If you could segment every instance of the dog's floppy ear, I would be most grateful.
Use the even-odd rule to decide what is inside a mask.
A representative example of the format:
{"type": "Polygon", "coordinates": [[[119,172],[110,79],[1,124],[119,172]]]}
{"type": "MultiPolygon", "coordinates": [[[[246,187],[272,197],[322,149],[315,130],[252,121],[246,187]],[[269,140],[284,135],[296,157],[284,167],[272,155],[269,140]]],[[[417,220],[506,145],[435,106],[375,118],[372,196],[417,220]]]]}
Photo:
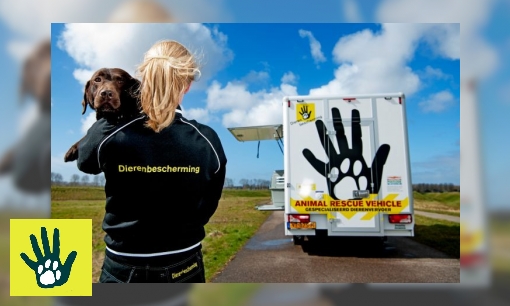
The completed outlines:
{"type": "Polygon", "coordinates": [[[139,92],[141,83],[138,79],[134,78],[131,78],[129,81],[129,85],[128,92],[130,95],[132,97],[137,99],[139,95],[139,92]]]}
{"type": "Polygon", "coordinates": [[[129,112],[134,114],[139,112],[140,108],[140,89],[141,83],[138,79],[134,78],[130,78],[132,79],[129,79],[129,86],[127,90],[128,96],[129,94],[129,98],[130,102],[125,106],[130,110],[126,110],[129,112]]]}
{"type": "Polygon", "coordinates": [[[91,80],[87,81],[84,92],[84,94],[82,102],[81,102],[83,107],[82,111],[82,115],[85,114],[87,106],[89,102],[88,101],[88,92],[90,85],[90,81],[91,80]]]}

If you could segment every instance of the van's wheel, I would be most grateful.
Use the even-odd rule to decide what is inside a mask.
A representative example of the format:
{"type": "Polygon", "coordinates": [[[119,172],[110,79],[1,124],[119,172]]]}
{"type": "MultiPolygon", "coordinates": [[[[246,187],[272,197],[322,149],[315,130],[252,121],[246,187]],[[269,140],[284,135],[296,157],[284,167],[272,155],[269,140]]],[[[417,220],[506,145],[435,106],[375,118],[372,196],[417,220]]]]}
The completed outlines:
{"type": "Polygon", "coordinates": [[[304,240],[304,236],[298,236],[294,235],[293,238],[294,245],[302,245],[302,244],[304,240]]]}

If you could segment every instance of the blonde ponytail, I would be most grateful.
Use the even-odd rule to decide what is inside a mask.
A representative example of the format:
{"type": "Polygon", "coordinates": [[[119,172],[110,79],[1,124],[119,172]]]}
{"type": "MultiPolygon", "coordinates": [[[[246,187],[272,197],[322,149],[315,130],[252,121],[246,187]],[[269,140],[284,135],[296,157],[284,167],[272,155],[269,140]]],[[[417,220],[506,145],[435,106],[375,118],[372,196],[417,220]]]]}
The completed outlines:
{"type": "Polygon", "coordinates": [[[196,80],[200,75],[200,71],[193,55],[182,45],[175,41],[167,41],[161,41],[152,46],[145,54],[144,61],[138,68],[138,72],[141,79],[140,96],[140,100],[142,111],[147,115],[148,119],[146,125],[157,133],[172,123],[175,116],[175,111],[192,81],[196,80]]]}

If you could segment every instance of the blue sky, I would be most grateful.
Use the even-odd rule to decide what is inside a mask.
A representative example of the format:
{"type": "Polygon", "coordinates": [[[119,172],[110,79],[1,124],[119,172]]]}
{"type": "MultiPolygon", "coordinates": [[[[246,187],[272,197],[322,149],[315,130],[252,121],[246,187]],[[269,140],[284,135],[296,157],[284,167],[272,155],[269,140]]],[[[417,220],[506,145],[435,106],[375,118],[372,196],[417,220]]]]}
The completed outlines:
{"type": "Polygon", "coordinates": [[[102,25],[102,38],[92,37],[97,25],[77,24],[72,25],[56,24],[52,25],[52,171],[61,173],[66,181],[75,173],[80,174],[74,163],[63,163],[63,155],[72,144],[84,135],[83,128],[93,123],[93,112],[89,109],[85,115],[81,115],[81,102],[84,83],[95,69],[104,66],[119,67],[132,72],[150,45],[160,39],[177,39],[194,51],[201,51],[204,76],[184,98],[183,105],[187,117],[209,125],[217,132],[222,142],[228,159],[227,176],[238,183],[240,179],[270,179],[273,171],[283,167],[283,156],[276,141],[262,141],[257,159],[257,142],[240,143],[228,132],[227,127],[282,123],[280,101],[285,94],[342,93],[404,92],[407,96],[407,109],[413,182],[448,183],[459,184],[459,127],[460,117],[459,94],[459,51],[455,46],[445,51],[439,46],[447,46],[458,37],[458,25],[422,26],[389,26],[378,24],[338,24],[263,24],[129,25],[102,25]],[[443,27],[453,31],[430,44],[433,33],[443,27]],[[121,34],[122,42],[115,46],[116,40],[121,34]]]}

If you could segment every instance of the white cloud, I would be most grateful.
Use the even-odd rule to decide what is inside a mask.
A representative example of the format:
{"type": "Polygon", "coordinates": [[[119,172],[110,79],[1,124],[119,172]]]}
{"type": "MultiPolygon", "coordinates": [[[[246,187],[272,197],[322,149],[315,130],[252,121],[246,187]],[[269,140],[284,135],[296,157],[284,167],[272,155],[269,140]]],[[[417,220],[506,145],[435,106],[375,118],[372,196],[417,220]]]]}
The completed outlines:
{"type": "Polygon", "coordinates": [[[58,0],[19,0],[15,1],[7,0],[0,0],[0,18],[7,28],[11,29],[13,36],[12,41],[8,42],[8,52],[16,60],[23,60],[22,53],[18,52],[22,44],[33,49],[40,40],[51,38],[51,22],[68,23],[93,23],[116,22],[135,23],[152,21],[157,22],[162,22],[162,16],[169,16],[169,21],[184,23],[199,20],[221,20],[225,22],[232,21],[232,17],[224,4],[224,0],[211,1],[207,0],[174,1],[158,0],[111,0],[107,1],[97,0],[78,1],[58,0]],[[137,7],[136,11],[127,7],[137,7]],[[140,5],[134,5],[137,1],[140,5]]]}
{"type": "Polygon", "coordinates": [[[358,23],[362,22],[362,18],[361,13],[359,9],[358,4],[355,0],[343,0],[342,3],[343,14],[345,18],[348,22],[358,23]]]}
{"type": "Polygon", "coordinates": [[[253,126],[276,124],[282,123],[282,100],[285,95],[297,95],[297,90],[295,86],[289,84],[283,83],[278,87],[274,87],[268,90],[262,90],[254,92],[249,92],[247,83],[241,82],[229,82],[224,86],[215,80],[207,90],[207,109],[211,111],[223,111],[227,112],[222,116],[222,124],[226,127],[253,126]]]}
{"type": "Polygon", "coordinates": [[[183,109],[183,116],[188,119],[192,119],[197,121],[198,122],[203,124],[207,124],[210,120],[210,117],[209,110],[204,108],[192,108],[190,109],[183,109]]]}
{"type": "Polygon", "coordinates": [[[312,33],[309,31],[304,30],[300,29],[299,32],[300,37],[305,38],[305,37],[309,39],[310,46],[311,50],[311,54],[314,60],[315,64],[318,64],[327,60],[322,52],[320,42],[316,40],[312,33]]]}
{"type": "Polygon", "coordinates": [[[247,88],[249,86],[245,83],[237,82],[228,82],[223,88],[220,83],[214,80],[211,85],[207,90],[207,105],[209,110],[215,111],[219,110],[238,109],[248,109],[254,102],[252,94],[247,88]]]}
{"type": "Polygon", "coordinates": [[[76,22],[84,22],[87,18],[91,22],[105,22],[108,15],[122,0],[113,0],[104,3],[98,0],[80,1],[52,0],[43,0],[39,1],[23,0],[14,1],[4,0],[0,0],[0,16],[8,27],[17,34],[35,40],[50,37],[51,23],[57,20],[61,22],[71,21],[76,22]],[[103,5],[101,10],[96,9],[100,3],[103,5]]]}
{"type": "Polygon", "coordinates": [[[296,83],[298,78],[293,72],[289,71],[290,72],[285,73],[281,79],[281,83],[288,84],[294,84],[296,83]]]}
{"type": "MultiPolygon", "coordinates": [[[[126,12],[126,7],[136,1],[116,0],[103,1],[99,0],[76,1],[60,0],[41,0],[37,1],[27,0],[0,0],[0,17],[9,28],[17,34],[23,36],[37,40],[49,37],[51,29],[50,24],[56,21],[64,23],[68,22],[83,23],[98,23],[107,22],[122,11],[126,12]]],[[[158,0],[150,1],[143,2],[136,15],[125,15],[124,21],[139,22],[140,15],[150,18],[155,5],[160,5],[159,9],[165,11],[175,22],[192,22],[196,20],[221,20],[225,22],[230,21],[231,17],[222,0],[211,1],[207,0],[172,1],[158,0]]],[[[158,14],[153,17],[158,17],[163,14],[158,14]]]]}
{"type": "Polygon", "coordinates": [[[430,95],[429,98],[419,103],[420,108],[425,112],[441,112],[445,110],[455,104],[455,100],[453,96],[449,91],[446,90],[430,95]]]}
{"type": "Polygon", "coordinates": [[[412,2],[404,0],[383,0],[378,8],[376,12],[376,18],[382,22],[410,22],[419,23],[423,22],[438,23],[462,23],[463,30],[472,30],[485,22],[491,9],[496,0],[451,0],[447,1],[439,0],[416,0],[412,2]]]}
{"type": "Polygon", "coordinates": [[[226,46],[227,37],[216,29],[212,29],[200,24],[139,24],[67,24],[58,41],[59,46],[64,50],[81,66],[75,73],[75,77],[82,83],[89,73],[103,67],[119,67],[134,75],[137,66],[143,59],[144,54],[156,41],[164,39],[172,39],[181,42],[193,52],[202,66],[202,77],[191,89],[205,89],[208,81],[212,76],[230,62],[233,57],[232,51],[226,46]]]}
{"type": "Polygon", "coordinates": [[[25,59],[27,58],[30,53],[31,52],[32,52],[35,46],[32,42],[24,40],[14,40],[7,43],[7,51],[14,59],[15,61],[20,63],[25,59]]]}
{"type": "MultiPolygon", "coordinates": [[[[334,59],[339,65],[334,74],[334,79],[327,84],[311,90],[309,94],[319,95],[387,92],[403,92],[409,96],[416,92],[420,86],[419,76],[407,64],[412,60],[419,43],[425,41],[439,48],[444,45],[451,45],[450,40],[456,41],[455,31],[441,29],[445,28],[449,29],[451,25],[417,24],[383,24],[380,32],[373,32],[367,29],[341,38],[334,47],[333,54],[334,59]],[[442,40],[429,38],[438,33],[449,33],[441,36],[442,40]]],[[[453,56],[449,52],[443,56],[453,56]]]]}
{"type": "Polygon", "coordinates": [[[85,118],[81,118],[81,124],[82,122],[81,128],[81,132],[84,136],[86,134],[88,130],[96,121],[96,112],[94,111],[95,112],[90,112],[85,118]]]}
{"type": "Polygon", "coordinates": [[[442,70],[438,68],[434,68],[430,66],[426,66],[426,67],[422,75],[423,78],[434,79],[445,80],[450,79],[453,77],[451,75],[445,74],[442,70]]]}
{"type": "Polygon", "coordinates": [[[86,69],[76,69],[73,71],[73,75],[78,82],[84,87],[87,82],[92,76],[94,72],[94,70],[86,69]]]}
{"type": "Polygon", "coordinates": [[[241,79],[242,82],[249,83],[258,83],[268,81],[270,78],[269,73],[265,71],[250,71],[246,76],[241,79]]]}
{"type": "Polygon", "coordinates": [[[426,32],[424,38],[431,47],[436,54],[445,58],[453,60],[457,60],[460,59],[460,24],[442,24],[444,25],[432,26],[428,27],[426,32]]]}
{"type": "MultiPolygon", "coordinates": [[[[454,34],[457,39],[448,41],[435,47],[437,52],[457,58],[461,55],[461,78],[483,78],[494,72],[498,63],[498,55],[494,47],[490,45],[483,37],[482,30],[489,20],[491,12],[497,0],[452,0],[448,1],[438,0],[417,0],[413,1],[401,0],[384,0],[376,11],[377,19],[382,22],[405,22],[416,23],[420,22],[435,23],[459,23],[462,35],[457,35],[458,30],[451,28],[446,28],[431,34],[438,35],[439,40],[454,34]]],[[[429,41],[433,41],[432,35],[429,41]]]]}

